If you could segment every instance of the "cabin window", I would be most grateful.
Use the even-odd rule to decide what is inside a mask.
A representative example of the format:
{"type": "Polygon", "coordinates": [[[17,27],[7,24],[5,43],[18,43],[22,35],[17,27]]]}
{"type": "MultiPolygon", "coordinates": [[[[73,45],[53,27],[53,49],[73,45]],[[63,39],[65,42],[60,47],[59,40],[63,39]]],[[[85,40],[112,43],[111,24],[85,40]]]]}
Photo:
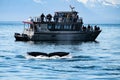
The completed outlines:
{"type": "Polygon", "coordinates": [[[61,26],[58,24],[55,26],[55,29],[59,30],[61,26]]]}
{"type": "Polygon", "coordinates": [[[53,27],[50,25],[48,25],[48,29],[51,29],[53,27]]]}
{"type": "Polygon", "coordinates": [[[71,26],[70,25],[66,25],[65,24],[64,29],[70,30],[71,28],[71,26]]]}
{"type": "Polygon", "coordinates": [[[55,25],[53,24],[48,24],[47,26],[49,30],[54,30],[55,29],[55,25]]]}

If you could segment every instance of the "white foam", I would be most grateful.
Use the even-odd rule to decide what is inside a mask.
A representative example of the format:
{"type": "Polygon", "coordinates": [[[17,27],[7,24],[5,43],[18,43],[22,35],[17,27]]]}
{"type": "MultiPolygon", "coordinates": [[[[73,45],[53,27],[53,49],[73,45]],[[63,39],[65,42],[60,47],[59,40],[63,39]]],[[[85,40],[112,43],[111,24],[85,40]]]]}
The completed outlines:
{"type": "Polygon", "coordinates": [[[36,57],[29,55],[24,56],[27,58],[25,59],[59,59],[68,58],[72,58],[72,56],[70,55],[64,56],[62,57],[58,56],[54,56],[50,57],[39,55],[41,56],[36,56],[36,57]]]}

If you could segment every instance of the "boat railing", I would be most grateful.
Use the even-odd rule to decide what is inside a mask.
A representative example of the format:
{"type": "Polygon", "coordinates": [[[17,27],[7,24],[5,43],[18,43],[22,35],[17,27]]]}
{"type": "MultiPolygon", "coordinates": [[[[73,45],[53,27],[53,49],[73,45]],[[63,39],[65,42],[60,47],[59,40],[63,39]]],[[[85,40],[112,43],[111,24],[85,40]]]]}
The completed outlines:
{"type": "Polygon", "coordinates": [[[76,18],[70,17],[72,18],[63,17],[59,17],[56,19],[55,20],[53,16],[51,20],[49,20],[45,18],[42,20],[44,21],[42,21],[40,17],[35,17],[28,20],[31,22],[50,22],[64,23],[77,23],[78,22],[83,24],[83,18],[81,17],[76,18]]]}

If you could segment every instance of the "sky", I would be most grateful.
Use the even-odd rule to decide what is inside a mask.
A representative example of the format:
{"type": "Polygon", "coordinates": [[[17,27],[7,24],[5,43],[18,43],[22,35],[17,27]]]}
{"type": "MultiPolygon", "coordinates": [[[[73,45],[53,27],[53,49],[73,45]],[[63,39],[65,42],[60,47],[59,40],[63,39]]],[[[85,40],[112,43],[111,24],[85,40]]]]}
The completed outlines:
{"type": "Polygon", "coordinates": [[[79,17],[82,17],[85,24],[90,24],[88,23],[95,24],[93,23],[102,24],[120,24],[120,0],[0,0],[0,21],[22,21],[27,20],[30,16],[33,17],[37,17],[41,15],[43,12],[45,15],[49,14],[49,13],[53,15],[55,11],[71,11],[70,7],[68,6],[70,5],[76,8],[74,9],[79,12],[79,17]]]}

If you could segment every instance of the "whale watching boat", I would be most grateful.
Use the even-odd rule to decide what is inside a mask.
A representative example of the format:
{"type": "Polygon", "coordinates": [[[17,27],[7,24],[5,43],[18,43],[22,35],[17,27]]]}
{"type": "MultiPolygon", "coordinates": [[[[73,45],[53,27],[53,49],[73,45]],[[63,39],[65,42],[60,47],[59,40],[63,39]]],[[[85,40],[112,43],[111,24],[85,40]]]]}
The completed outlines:
{"type": "Polygon", "coordinates": [[[101,30],[98,26],[94,26],[94,29],[91,25],[85,26],[83,24],[83,20],[82,18],[78,16],[78,12],[72,9],[74,9],[72,6],[71,11],[61,11],[55,12],[54,16],[53,16],[50,14],[46,15],[46,16],[42,13],[40,17],[31,18],[27,21],[23,21],[24,25],[24,30],[22,34],[18,33],[15,33],[14,36],[17,42],[18,41],[95,41],[95,40],[101,31],[101,30]]]}

